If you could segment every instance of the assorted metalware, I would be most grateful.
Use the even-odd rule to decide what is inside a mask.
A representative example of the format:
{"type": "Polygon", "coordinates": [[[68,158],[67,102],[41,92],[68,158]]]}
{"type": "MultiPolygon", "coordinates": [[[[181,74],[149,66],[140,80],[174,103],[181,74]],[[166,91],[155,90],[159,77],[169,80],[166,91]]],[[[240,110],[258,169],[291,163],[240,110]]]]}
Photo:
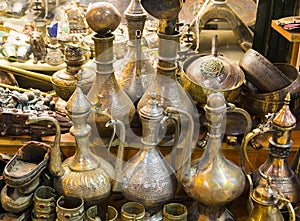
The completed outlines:
{"type": "MultiPolygon", "coordinates": [[[[74,221],[78,220],[137,221],[228,221],[237,219],[226,207],[244,194],[247,199],[248,221],[293,220],[300,219],[300,183],[299,179],[300,151],[296,154],[292,167],[287,162],[292,145],[291,134],[298,121],[292,111],[298,107],[300,86],[298,70],[287,64],[273,64],[251,48],[253,34],[247,23],[253,24],[252,20],[240,15],[232,5],[236,5],[234,0],[208,0],[203,3],[189,27],[188,33],[181,30],[179,18],[184,2],[180,0],[130,0],[124,14],[127,24],[127,35],[119,49],[116,43],[116,31],[122,22],[122,15],[112,4],[105,2],[94,3],[83,9],[77,1],[62,10],[69,18],[70,32],[83,35],[70,40],[69,36],[59,36],[59,23],[46,24],[46,20],[50,15],[41,1],[35,1],[36,19],[36,29],[28,37],[30,43],[17,51],[15,47],[7,42],[2,47],[1,52],[8,62],[27,62],[32,51],[34,64],[45,63],[50,66],[59,66],[66,62],[66,67],[49,76],[1,64],[0,68],[11,73],[50,84],[55,91],[55,95],[66,102],[64,106],[66,113],[57,109],[52,95],[33,89],[20,89],[13,78],[14,86],[5,86],[14,90],[0,88],[0,135],[28,135],[37,140],[46,135],[55,135],[51,145],[38,141],[28,141],[3,166],[1,189],[1,206],[5,212],[0,217],[13,217],[19,220],[74,221]],[[213,37],[211,55],[200,55],[197,51],[199,44],[199,35],[205,24],[214,19],[225,19],[230,25],[242,49],[246,51],[238,64],[217,52],[217,34],[213,37]],[[246,150],[255,137],[270,132],[268,159],[257,169],[254,168],[246,150]],[[157,32],[157,62],[145,57],[143,33],[149,14],[158,21],[157,32]],[[222,150],[223,135],[228,135],[241,136],[241,167],[224,157],[222,150]],[[73,156],[64,156],[61,147],[61,133],[69,132],[75,138],[75,149],[73,156]],[[191,159],[204,121],[207,131],[203,144],[204,151],[200,158],[191,159]],[[110,204],[112,193],[122,196],[125,201],[119,209],[110,204]],[[87,41],[93,54],[93,63],[87,63],[86,45],[87,41]],[[129,147],[138,149],[124,162],[125,151],[129,147]],[[259,118],[263,123],[252,130],[252,117],[259,118]],[[188,200],[176,202],[176,195],[182,190],[188,200]],[[181,51],[182,41],[187,36],[194,39],[183,45],[189,49],[181,51]],[[170,148],[170,154],[165,155],[161,149],[167,144],[170,148]],[[116,147],[116,157],[110,152],[112,144],[116,147]],[[139,125],[139,133],[132,131],[133,125],[139,125]],[[244,116],[243,122],[237,117],[236,113],[244,116]],[[76,19],[74,12],[82,17],[76,19]],[[198,119],[202,112],[204,120],[198,119]]],[[[235,139],[232,145],[239,144],[235,139]]],[[[3,76],[3,87],[6,82],[3,76]]]]}

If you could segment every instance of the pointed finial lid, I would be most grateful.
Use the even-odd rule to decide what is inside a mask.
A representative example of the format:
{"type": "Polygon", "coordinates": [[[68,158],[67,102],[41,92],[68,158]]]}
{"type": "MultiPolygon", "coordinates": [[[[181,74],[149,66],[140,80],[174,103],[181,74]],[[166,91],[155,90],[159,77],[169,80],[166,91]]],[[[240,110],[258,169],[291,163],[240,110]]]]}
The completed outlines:
{"type": "Polygon", "coordinates": [[[139,110],[140,117],[145,118],[150,120],[160,119],[163,115],[163,110],[156,98],[157,98],[157,96],[155,92],[154,92],[151,97],[151,99],[149,99],[147,103],[144,107],[139,110]]]}
{"type": "Polygon", "coordinates": [[[279,112],[276,113],[274,118],[273,119],[273,124],[278,127],[281,128],[294,128],[296,125],[296,118],[291,111],[289,107],[290,102],[291,98],[290,93],[288,93],[285,98],[283,107],[281,108],[279,112]]]}
{"type": "Polygon", "coordinates": [[[87,113],[91,110],[91,104],[87,98],[82,91],[81,87],[82,75],[82,71],[81,69],[78,73],[78,84],[75,90],[72,95],[69,99],[67,103],[66,108],[67,112],[71,115],[77,115],[87,113]]]}
{"type": "Polygon", "coordinates": [[[129,4],[124,13],[126,17],[127,15],[131,16],[129,15],[138,16],[147,16],[148,12],[147,14],[146,10],[142,7],[141,2],[140,0],[131,0],[130,4],[129,4]]]}

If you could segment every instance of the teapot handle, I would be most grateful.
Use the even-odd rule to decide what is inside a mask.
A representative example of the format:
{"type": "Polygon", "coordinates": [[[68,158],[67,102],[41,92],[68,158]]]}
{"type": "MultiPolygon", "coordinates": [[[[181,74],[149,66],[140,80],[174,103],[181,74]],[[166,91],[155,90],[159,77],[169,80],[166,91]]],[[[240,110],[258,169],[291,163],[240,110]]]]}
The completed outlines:
{"type": "Polygon", "coordinates": [[[172,168],[175,169],[176,169],[176,163],[177,149],[177,145],[179,141],[180,133],[181,130],[180,125],[180,121],[176,118],[178,117],[173,116],[169,113],[167,113],[166,116],[164,116],[160,123],[162,125],[166,124],[166,121],[170,120],[171,118],[174,122],[175,126],[174,139],[172,151],[171,164],[172,168]]]}
{"type": "Polygon", "coordinates": [[[270,132],[273,132],[273,129],[271,125],[272,119],[273,118],[269,118],[267,123],[263,125],[259,125],[259,126],[248,133],[244,135],[241,146],[241,167],[245,174],[247,174],[245,167],[244,159],[246,159],[247,162],[249,166],[250,171],[253,175],[254,177],[253,183],[255,184],[257,181],[259,176],[258,172],[254,167],[249,158],[247,152],[247,147],[249,142],[257,136],[260,135],[270,132]]]}
{"type": "Polygon", "coordinates": [[[286,204],[289,214],[289,221],[296,221],[296,218],[295,211],[289,199],[287,199],[279,190],[279,193],[277,197],[279,201],[280,202],[282,202],[285,206],[286,204]]]}
{"type": "Polygon", "coordinates": [[[178,109],[174,107],[167,107],[165,111],[171,114],[174,113],[178,113],[183,115],[188,119],[189,123],[189,128],[188,128],[185,146],[182,153],[180,161],[180,165],[182,165],[181,172],[180,170],[179,176],[179,180],[184,183],[189,180],[190,176],[191,161],[191,157],[193,148],[192,146],[192,142],[194,131],[194,123],[193,119],[191,115],[185,111],[178,109]]]}
{"type": "Polygon", "coordinates": [[[119,120],[111,120],[107,122],[105,126],[107,127],[112,126],[118,126],[120,130],[119,145],[118,144],[117,158],[116,158],[114,179],[112,189],[112,191],[117,192],[121,192],[122,190],[122,179],[123,181],[122,173],[124,149],[125,135],[125,126],[123,122],[119,120]]]}

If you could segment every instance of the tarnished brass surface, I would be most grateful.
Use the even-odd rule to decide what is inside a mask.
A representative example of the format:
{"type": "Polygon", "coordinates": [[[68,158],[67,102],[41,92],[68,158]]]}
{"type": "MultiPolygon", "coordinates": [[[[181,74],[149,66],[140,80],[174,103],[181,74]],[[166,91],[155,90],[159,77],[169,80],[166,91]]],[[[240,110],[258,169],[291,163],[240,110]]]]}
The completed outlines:
{"type": "Polygon", "coordinates": [[[96,2],[98,3],[93,3],[88,9],[86,13],[86,20],[90,28],[101,35],[104,35],[109,33],[113,31],[117,28],[121,21],[121,15],[117,9],[111,4],[106,2],[96,2]]]}
{"type": "Polygon", "coordinates": [[[64,60],[67,65],[67,67],[54,73],[51,78],[51,82],[54,89],[57,95],[64,100],[67,101],[73,93],[77,85],[79,74],[82,79],[80,79],[82,88],[84,93],[87,94],[89,91],[93,83],[94,83],[95,75],[94,71],[87,67],[81,67],[85,62],[85,60],[82,49],[79,45],[74,45],[68,44],[65,49],[65,55],[64,60]]]}
{"type": "Polygon", "coordinates": [[[266,93],[270,92],[277,91],[288,86],[291,82],[287,75],[280,70],[277,66],[273,64],[266,58],[258,52],[250,48],[242,57],[239,62],[240,67],[242,68],[245,74],[246,80],[253,85],[262,93],[266,93]]]}
{"type": "Polygon", "coordinates": [[[163,19],[170,20],[175,19],[178,15],[182,7],[183,1],[181,0],[141,0],[141,3],[142,5],[149,14],[158,19],[163,19]]]}
{"type": "Polygon", "coordinates": [[[260,93],[247,86],[243,86],[241,92],[239,101],[239,105],[248,112],[252,115],[259,117],[263,117],[269,113],[274,113],[280,110],[283,104],[284,99],[287,93],[290,93],[291,99],[290,105],[291,109],[296,109],[298,106],[299,95],[298,94],[300,90],[300,76],[296,68],[289,64],[275,64],[278,69],[279,69],[290,79],[291,83],[287,86],[279,90],[267,93],[260,93]]]}

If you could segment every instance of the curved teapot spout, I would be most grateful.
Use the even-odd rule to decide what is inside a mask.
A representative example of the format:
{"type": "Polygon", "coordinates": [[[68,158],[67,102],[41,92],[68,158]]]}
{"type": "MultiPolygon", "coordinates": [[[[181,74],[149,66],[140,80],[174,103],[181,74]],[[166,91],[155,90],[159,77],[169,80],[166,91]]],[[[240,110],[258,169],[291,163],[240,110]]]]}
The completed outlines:
{"type": "Polygon", "coordinates": [[[49,166],[50,171],[54,176],[58,176],[59,177],[63,175],[65,171],[64,170],[62,167],[62,163],[60,147],[61,131],[59,123],[55,118],[45,116],[39,117],[35,115],[30,115],[26,121],[26,124],[30,124],[37,123],[40,121],[51,121],[54,125],[56,128],[56,133],[54,141],[54,146],[52,152],[51,150],[51,154],[49,166]]]}
{"type": "Polygon", "coordinates": [[[123,179],[122,173],[123,161],[124,148],[125,136],[125,126],[123,122],[119,120],[111,120],[107,122],[105,126],[107,127],[112,126],[119,126],[120,132],[118,149],[116,161],[115,166],[115,175],[112,188],[112,191],[117,192],[121,192],[123,189],[122,183],[123,179]]]}
{"type": "Polygon", "coordinates": [[[167,107],[166,110],[166,112],[171,113],[169,114],[178,113],[183,115],[188,119],[189,123],[189,127],[188,128],[186,140],[185,139],[186,144],[185,149],[184,147],[183,153],[180,159],[180,165],[182,165],[182,167],[180,170],[179,176],[179,180],[183,183],[185,183],[190,180],[191,159],[192,149],[192,142],[194,131],[194,123],[193,119],[191,115],[185,111],[172,107],[167,107]]]}

